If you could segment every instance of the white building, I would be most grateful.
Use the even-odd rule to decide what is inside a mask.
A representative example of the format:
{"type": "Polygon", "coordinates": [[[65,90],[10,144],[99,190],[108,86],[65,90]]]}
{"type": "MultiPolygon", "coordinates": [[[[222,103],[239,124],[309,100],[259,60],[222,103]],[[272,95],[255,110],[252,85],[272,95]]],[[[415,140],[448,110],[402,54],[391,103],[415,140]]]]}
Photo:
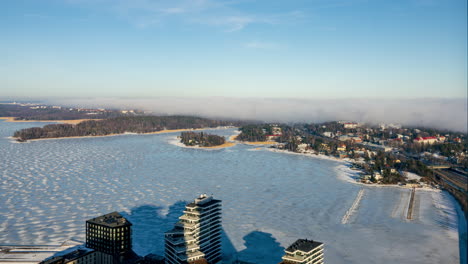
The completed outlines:
{"type": "Polygon", "coordinates": [[[210,196],[202,194],[191,203],[187,205],[183,215],[181,216],[173,229],[165,233],[165,261],[169,264],[189,263],[197,260],[204,259],[209,263],[218,263],[221,259],[221,200],[217,200],[210,196]]]}
{"type": "Polygon", "coordinates": [[[344,128],[347,129],[354,129],[360,126],[359,125],[358,123],[350,122],[345,122],[347,123],[343,123],[344,128]]]}
{"type": "Polygon", "coordinates": [[[323,264],[324,262],[323,247],[323,243],[311,240],[303,239],[299,239],[291,245],[285,250],[285,255],[282,257],[283,261],[279,264],[323,264]]]}
{"type": "Polygon", "coordinates": [[[383,178],[382,174],[379,172],[374,172],[374,178],[378,181],[382,180],[383,178]]]}

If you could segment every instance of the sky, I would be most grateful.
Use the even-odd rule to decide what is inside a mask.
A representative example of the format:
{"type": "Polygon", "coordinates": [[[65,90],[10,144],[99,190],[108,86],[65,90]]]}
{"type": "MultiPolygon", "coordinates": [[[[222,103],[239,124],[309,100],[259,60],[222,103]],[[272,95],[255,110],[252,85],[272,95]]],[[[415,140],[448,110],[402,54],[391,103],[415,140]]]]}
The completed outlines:
{"type": "MultiPolygon", "coordinates": [[[[290,0],[286,1],[212,0],[13,0],[0,2],[0,98],[46,97],[89,98],[171,98],[175,97],[196,98],[218,97],[228,98],[281,99],[330,100],[348,98],[355,100],[369,99],[414,99],[423,98],[462,99],[467,97],[467,0],[290,0]]],[[[466,112],[466,104],[461,103],[461,111],[466,112]]]]}

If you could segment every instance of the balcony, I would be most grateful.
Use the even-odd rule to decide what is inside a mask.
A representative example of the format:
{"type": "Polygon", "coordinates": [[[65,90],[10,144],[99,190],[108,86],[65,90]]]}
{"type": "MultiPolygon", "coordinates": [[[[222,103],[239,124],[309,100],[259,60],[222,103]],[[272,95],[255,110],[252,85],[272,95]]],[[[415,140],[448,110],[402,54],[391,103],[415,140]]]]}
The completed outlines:
{"type": "Polygon", "coordinates": [[[291,261],[296,262],[301,262],[305,261],[308,262],[312,260],[314,261],[320,257],[323,257],[323,247],[321,248],[312,254],[296,255],[285,255],[283,258],[283,260],[291,261]]]}
{"type": "Polygon", "coordinates": [[[198,241],[196,240],[198,239],[192,236],[186,235],[187,236],[177,237],[166,237],[166,240],[170,242],[171,244],[176,245],[183,243],[198,241]]]}

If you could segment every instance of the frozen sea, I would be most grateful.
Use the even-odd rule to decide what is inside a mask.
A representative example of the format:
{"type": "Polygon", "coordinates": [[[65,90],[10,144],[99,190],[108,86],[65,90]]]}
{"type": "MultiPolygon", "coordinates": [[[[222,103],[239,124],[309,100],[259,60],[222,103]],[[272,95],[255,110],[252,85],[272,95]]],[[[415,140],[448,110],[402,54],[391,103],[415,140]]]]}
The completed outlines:
{"type": "MultiPolygon", "coordinates": [[[[108,137],[47,140],[19,144],[8,139],[16,129],[44,125],[44,123],[7,123],[0,120],[0,244],[59,244],[68,239],[84,240],[84,224],[87,219],[114,211],[124,214],[133,224],[134,251],[142,255],[150,253],[163,254],[163,232],[170,229],[182,213],[185,203],[202,193],[212,194],[223,201],[223,226],[224,230],[223,251],[226,262],[236,259],[257,263],[279,263],[285,247],[298,238],[313,239],[325,243],[325,263],[466,263],[466,222],[460,207],[448,193],[433,191],[416,191],[414,219],[408,222],[405,217],[409,194],[409,189],[369,187],[354,184],[345,180],[350,171],[343,162],[268,151],[265,147],[238,145],[227,149],[211,150],[182,148],[173,144],[176,133],[153,135],[127,135],[108,137]]],[[[208,131],[226,136],[234,134],[234,129],[208,131]]]]}

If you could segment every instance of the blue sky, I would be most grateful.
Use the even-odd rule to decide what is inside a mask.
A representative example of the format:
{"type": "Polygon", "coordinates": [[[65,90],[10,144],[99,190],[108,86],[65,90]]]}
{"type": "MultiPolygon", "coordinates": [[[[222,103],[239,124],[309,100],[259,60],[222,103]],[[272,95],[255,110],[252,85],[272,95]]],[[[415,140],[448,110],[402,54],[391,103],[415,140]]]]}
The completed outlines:
{"type": "Polygon", "coordinates": [[[463,98],[467,96],[467,0],[315,0],[265,1],[231,0],[222,1],[192,0],[153,1],[149,0],[13,0],[0,2],[0,96],[20,97],[85,96],[151,97],[170,96],[199,97],[209,96],[270,98],[419,98],[424,97],[463,98]]]}

